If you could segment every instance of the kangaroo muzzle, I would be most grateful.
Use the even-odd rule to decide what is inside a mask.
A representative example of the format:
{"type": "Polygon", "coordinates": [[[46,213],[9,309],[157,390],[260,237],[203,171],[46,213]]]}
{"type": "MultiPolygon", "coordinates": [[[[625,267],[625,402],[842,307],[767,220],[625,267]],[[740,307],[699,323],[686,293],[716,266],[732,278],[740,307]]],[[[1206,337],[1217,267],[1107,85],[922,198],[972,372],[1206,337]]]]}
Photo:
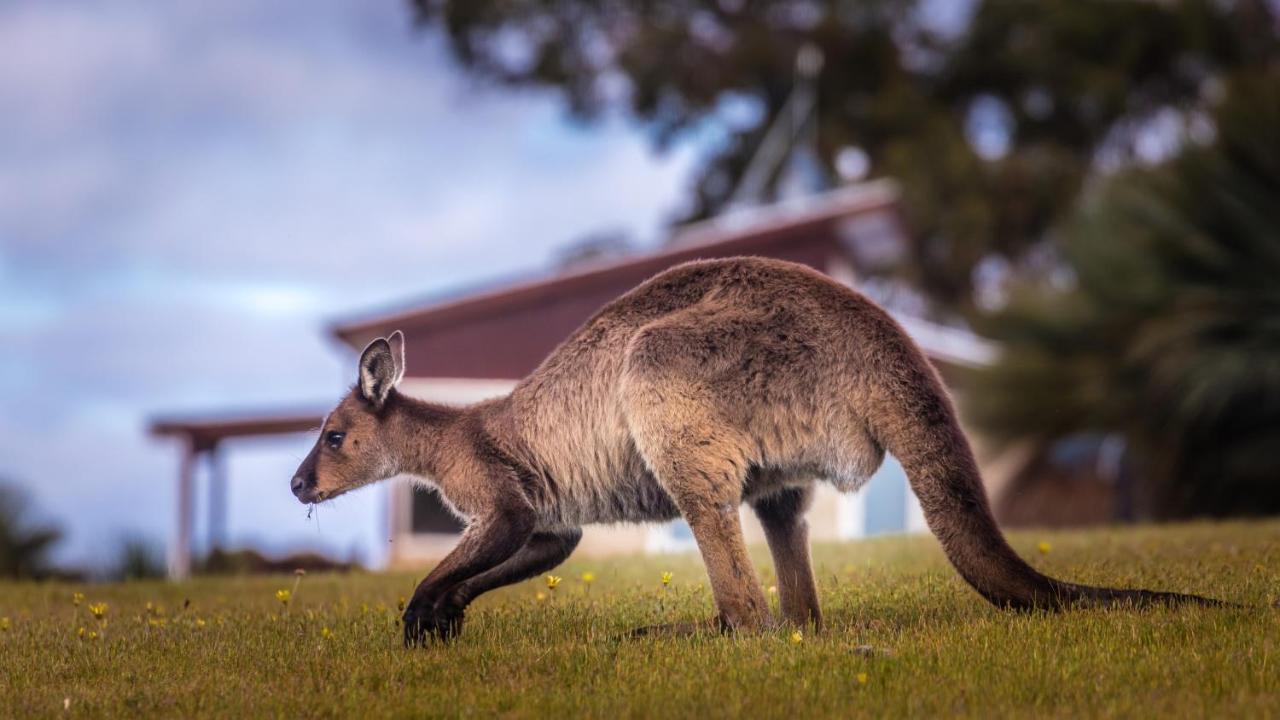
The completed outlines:
{"type": "Polygon", "coordinates": [[[300,474],[293,477],[290,484],[291,490],[295,497],[301,502],[305,504],[310,504],[316,502],[320,499],[319,494],[316,490],[316,480],[314,475],[306,476],[300,474]]]}

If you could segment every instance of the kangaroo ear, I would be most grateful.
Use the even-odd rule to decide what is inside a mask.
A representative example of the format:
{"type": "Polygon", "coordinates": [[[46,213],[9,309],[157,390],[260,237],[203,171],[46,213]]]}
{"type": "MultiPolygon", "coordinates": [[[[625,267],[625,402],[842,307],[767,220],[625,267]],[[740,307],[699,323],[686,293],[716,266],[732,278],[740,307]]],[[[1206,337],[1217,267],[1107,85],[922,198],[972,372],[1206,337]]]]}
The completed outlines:
{"type": "Polygon", "coordinates": [[[376,408],[380,409],[394,386],[398,383],[403,374],[403,335],[398,331],[392,334],[391,342],[385,338],[374,339],[363,351],[359,363],[359,385],[362,396],[376,408]]]}
{"type": "Polygon", "coordinates": [[[403,334],[400,330],[395,330],[387,339],[389,345],[391,349],[393,361],[396,371],[394,384],[398,385],[403,378],[405,373],[405,338],[403,334]]]}

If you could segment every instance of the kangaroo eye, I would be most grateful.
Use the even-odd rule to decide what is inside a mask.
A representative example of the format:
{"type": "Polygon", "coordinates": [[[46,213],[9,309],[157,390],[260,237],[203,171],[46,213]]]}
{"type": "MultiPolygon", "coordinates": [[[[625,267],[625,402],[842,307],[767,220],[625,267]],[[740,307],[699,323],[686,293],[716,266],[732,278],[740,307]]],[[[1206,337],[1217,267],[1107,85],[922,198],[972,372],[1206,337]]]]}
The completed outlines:
{"type": "Polygon", "coordinates": [[[345,438],[345,433],[335,431],[331,431],[325,434],[325,444],[331,449],[336,450],[340,449],[345,438]]]}

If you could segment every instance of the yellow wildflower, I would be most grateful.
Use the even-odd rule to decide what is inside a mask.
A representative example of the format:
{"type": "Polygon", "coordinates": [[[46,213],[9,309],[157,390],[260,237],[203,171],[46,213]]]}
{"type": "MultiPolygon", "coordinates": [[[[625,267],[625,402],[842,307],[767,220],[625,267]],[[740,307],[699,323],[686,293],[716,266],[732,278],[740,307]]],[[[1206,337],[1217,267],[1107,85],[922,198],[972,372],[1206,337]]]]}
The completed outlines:
{"type": "Polygon", "coordinates": [[[322,637],[327,639],[332,636],[332,631],[327,627],[323,627],[321,633],[322,637]]]}
{"type": "Polygon", "coordinates": [[[664,587],[669,585],[673,577],[673,573],[669,571],[664,571],[661,576],[661,582],[664,587]]]}
{"type": "Polygon", "coordinates": [[[582,572],[581,579],[583,582],[588,584],[592,583],[595,579],[594,573],[590,571],[582,572]]]}
{"type": "Polygon", "coordinates": [[[547,575],[545,579],[546,583],[548,589],[553,590],[557,588],[563,578],[553,575],[547,575]]]}
{"type": "Polygon", "coordinates": [[[280,603],[287,606],[291,597],[291,592],[286,589],[280,589],[275,592],[275,596],[280,603]]]}
{"type": "Polygon", "coordinates": [[[777,593],[777,586],[775,585],[770,585],[768,588],[768,593],[772,595],[777,593]]]}
{"type": "Polygon", "coordinates": [[[397,610],[402,612],[405,608],[406,602],[406,597],[401,596],[398,600],[397,610]]]}
{"type": "Polygon", "coordinates": [[[541,591],[538,591],[535,596],[536,601],[543,601],[547,599],[547,594],[541,591]]]}
{"type": "Polygon", "coordinates": [[[857,682],[860,684],[866,684],[868,680],[868,676],[866,672],[861,672],[856,675],[857,682]]]}
{"type": "Polygon", "coordinates": [[[6,616],[7,617],[0,617],[0,631],[7,632],[11,626],[11,622],[10,618],[6,616]]]}
{"type": "Polygon", "coordinates": [[[98,639],[98,633],[95,631],[89,631],[87,637],[90,641],[98,639]]]}
{"type": "Polygon", "coordinates": [[[1041,554],[1048,554],[1051,549],[1051,545],[1046,541],[1039,541],[1037,548],[1041,554]]]}
{"type": "Polygon", "coordinates": [[[206,625],[206,621],[200,618],[196,618],[195,623],[196,627],[200,628],[204,628],[206,625]]]}
{"type": "Polygon", "coordinates": [[[164,627],[167,621],[163,618],[149,618],[148,623],[151,627],[158,628],[164,627]]]}
{"type": "Polygon", "coordinates": [[[77,634],[79,638],[83,639],[86,635],[86,628],[82,627],[81,626],[78,630],[77,634]]]}
{"type": "Polygon", "coordinates": [[[85,599],[84,593],[76,592],[72,596],[72,601],[74,606],[80,606],[85,599]]]}
{"type": "Polygon", "coordinates": [[[95,619],[102,620],[107,612],[108,606],[106,603],[96,603],[88,605],[88,609],[95,619]]]}
{"type": "Polygon", "coordinates": [[[803,642],[803,635],[798,629],[792,633],[790,637],[790,641],[794,644],[799,644],[803,642]]]}

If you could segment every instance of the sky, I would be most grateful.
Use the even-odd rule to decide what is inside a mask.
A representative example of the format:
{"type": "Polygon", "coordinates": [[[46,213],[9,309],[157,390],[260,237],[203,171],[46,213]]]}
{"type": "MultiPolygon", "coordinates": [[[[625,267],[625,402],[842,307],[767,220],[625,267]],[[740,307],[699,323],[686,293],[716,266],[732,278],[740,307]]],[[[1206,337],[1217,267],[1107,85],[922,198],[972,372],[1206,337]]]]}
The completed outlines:
{"type": "MultiPolygon", "coordinates": [[[[354,356],[326,335],[326,324],[421,297],[549,270],[558,247],[592,233],[622,231],[642,241],[657,239],[687,191],[700,140],[656,155],[643,129],[613,117],[588,127],[568,121],[554,93],[492,88],[457,69],[437,36],[414,30],[403,0],[333,1],[93,2],[13,0],[0,5],[0,390],[0,476],[28,492],[40,518],[55,521],[67,533],[55,559],[99,570],[110,563],[125,536],[166,543],[172,530],[179,447],[145,432],[152,415],[323,407],[335,401],[355,379],[354,356]]],[[[377,562],[384,553],[383,489],[366,489],[322,507],[310,518],[288,491],[288,480],[311,439],[244,441],[229,446],[231,542],[276,551],[306,548],[377,562]]]]}

